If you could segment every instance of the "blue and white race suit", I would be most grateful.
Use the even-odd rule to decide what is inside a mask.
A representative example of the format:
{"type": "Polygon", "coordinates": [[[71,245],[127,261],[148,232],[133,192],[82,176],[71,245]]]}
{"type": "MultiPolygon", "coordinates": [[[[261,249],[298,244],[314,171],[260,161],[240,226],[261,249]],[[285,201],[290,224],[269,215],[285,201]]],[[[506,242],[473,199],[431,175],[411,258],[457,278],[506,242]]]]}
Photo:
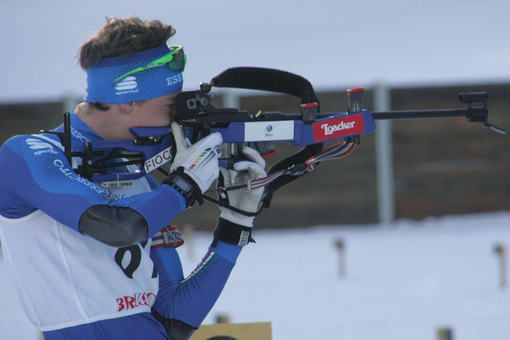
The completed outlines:
{"type": "MultiPolygon", "coordinates": [[[[219,296],[242,248],[221,242],[209,248],[202,261],[189,277],[184,279],[180,260],[175,248],[150,248],[152,237],[184,209],[185,201],[181,194],[168,185],[160,185],[148,175],[126,185],[104,187],[78,176],[67,161],[57,136],[51,134],[14,136],[0,148],[0,234],[5,261],[24,310],[31,322],[43,331],[46,339],[162,339],[179,339],[179,333],[166,332],[175,324],[197,330],[219,296]],[[104,207],[113,214],[142,216],[148,230],[147,241],[137,244],[120,247],[112,246],[81,233],[79,227],[85,214],[92,207],[104,207]]],[[[102,139],[75,115],[71,114],[73,151],[79,151],[84,142],[102,139]]],[[[102,223],[101,216],[95,216],[97,225],[102,223]]]]}

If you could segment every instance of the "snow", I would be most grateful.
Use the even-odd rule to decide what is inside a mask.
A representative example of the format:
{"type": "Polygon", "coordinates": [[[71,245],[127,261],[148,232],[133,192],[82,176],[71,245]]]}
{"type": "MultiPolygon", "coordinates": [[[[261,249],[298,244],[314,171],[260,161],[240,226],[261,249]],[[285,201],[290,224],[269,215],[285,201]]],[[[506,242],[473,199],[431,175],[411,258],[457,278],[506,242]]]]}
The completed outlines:
{"type": "MultiPolygon", "coordinates": [[[[510,212],[429,218],[421,221],[400,220],[389,226],[383,227],[378,225],[326,226],[295,230],[256,230],[254,236],[257,242],[244,249],[222,295],[204,324],[214,323],[217,315],[228,314],[232,323],[259,322],[271,322],[274,340],[307,340],[311,339],[332,340],[372,340],[376,339],[409,340],[435,340],[437,328],[451,328],[455,339],[468,340],[510,340],[510,289],[501,285],[501,259],[495,251],[496,246],[510,247],[510,212]],[[344,245],[345,273],[341,275],[340,250],[333,245],[340,240],[344,245]]],[[[37,333],[25,319],[15,298],[2,261],[0,261],[0,286],[3,292],[0,298],[0,339],[37,339],[37,333]]],[[[209,233],[200,232],[179,249],[187,274],[195,267],[211,240],[209,233]]]]}
{"type": "Polygon", "coordinates": [[[60,0],[46,0],[43,6],[34,6],[31,0],[2,0],[0,4],[0,29],[2,36],[0,103],[30,100],[55,100],[67,95],[83,97],[86,77],[73,58],[79,45],[92,33],[100,28],[106,16],[112,17],[139,16],[143,19],[155,18],[173,24],[178,30],[173,42],[184,46],[189,59],[185,75],[185,90],[196,90],[200,82],[207,82],[225,69],[236,66],[255,66],[281,69],[305,76],[317,89],[367,87],[374,83],[383,82],[392,85],[489,82],[510,82],[510,19],[510,2],[499,0],[390,0],[386,1],[370,0],[349,1],[345,0],[242,1],[234,0],[175,0],[171,2],[163,0],[140,1],[128,0],[90,0],[86,3],[60,0]]]}

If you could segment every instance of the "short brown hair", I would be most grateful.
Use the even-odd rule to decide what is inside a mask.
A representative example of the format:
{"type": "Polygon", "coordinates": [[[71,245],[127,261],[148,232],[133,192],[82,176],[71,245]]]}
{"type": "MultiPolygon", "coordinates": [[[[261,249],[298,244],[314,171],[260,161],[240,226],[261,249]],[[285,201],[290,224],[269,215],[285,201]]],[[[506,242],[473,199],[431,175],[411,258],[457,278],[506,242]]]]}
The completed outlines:
{"type": "Polygon", "coordinates": [[[144,21],[139,18],[134,16],[123,18],[107,18],[107,22],[104,25],[96,34],[81,45],[77,54],[79,61],[81,67],[86,70],[97,63],[101,58],[105,58],[123,56],[129,56],[136,53],[158,47],[166,42],[166,40],[176,33],[175,29],[171,25],[165,24],[158,20],[152,20],[144,21]]]}

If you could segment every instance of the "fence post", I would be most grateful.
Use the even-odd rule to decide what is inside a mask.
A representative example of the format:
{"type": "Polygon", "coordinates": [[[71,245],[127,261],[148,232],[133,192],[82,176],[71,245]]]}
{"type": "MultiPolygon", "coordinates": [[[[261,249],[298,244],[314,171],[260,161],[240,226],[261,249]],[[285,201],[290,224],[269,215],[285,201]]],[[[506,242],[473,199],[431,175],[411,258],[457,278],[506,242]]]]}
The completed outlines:
{"type": "Polygon", "coordinates": [[[216,322],[219,324],[225,324],[230,323],[230,318],[228,314],[217,314],[216,317],[216,322]]]}
{"type": "Polygon", "coordinates": [[[76,96],[73,95],[69,93],[68,93],[64,95],[62,99],[62,103],[64,112],[69,112],[74,111],[76,106],[79,102],[79,101],[76,96]]]}
{"type": "MultiPolygon", "coordinates": [[[[393,165],[392,130],[392,125],[390,120],[382,120],[377,122],[377,128],[375,133],[376,149],[377,192],[378,198],[378,211],[379,223],[386,226],[394,222],[395,215],[394,200],[393,165]]],[[[374,102],[376,111],[387,111],[391,109],[391,90],[385,85],[381,84],[377,84],[374,89],[374,102]]]]}
{"type": "Polygon", "coordinates": [[[184,224],[180,229],[182,233],[184,238],[187,251],[187,255],[189,258],[193,258],[195,254],[194,243],[195,229],[193,225],[191,224],[184,224]]]}
{"type": "Polygon", "coordinates": [[[338,270],[339,268],[339,274],[341,277],[345,276],[346,272],[345,255],[345,244],[343,240],[341,239],[336,239],[334,243],[334,245],[338,252],[339,256],[339,265],[338,270]]]}
{"type": "Polygon", "coordinates": [[[498,244],[494,247],[495,254],[496,253],[499,258],[500,286],[502,288],[506,287],[507,282],[506,275],[507,277],[506,270],[506,250],[504,245],[498,244]]]}
{"type": "Polygon", "coordinates": [[[451,328],[438,328],[436,332],[437,336],[437,340],[453,340],[453,332],[451,328]]]}
{"type": "Polygon", "coordinates": [[[238,91],[232,89],[228,89],[223,92],[222,104],[224,107],[231,108],[239,108],[240,104],[240,96],[238,91]]]}

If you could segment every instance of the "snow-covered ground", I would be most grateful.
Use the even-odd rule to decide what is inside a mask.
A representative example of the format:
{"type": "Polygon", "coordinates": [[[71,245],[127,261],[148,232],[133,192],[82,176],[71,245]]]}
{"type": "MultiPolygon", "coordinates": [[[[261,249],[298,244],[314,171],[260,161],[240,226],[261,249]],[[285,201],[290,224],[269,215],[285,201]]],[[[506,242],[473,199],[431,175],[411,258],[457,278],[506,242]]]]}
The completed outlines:
{"type": "MultiPolygon", "coordinates": [[[[435,340],[437,328],[451,328],[455,340],[510,340],[510,287],[501,287],[501,258],[494,249],[498,246],[510,247],[510,212],[431,218],[421,221],[399,221],[390,227],[371,226],[321,226],[309,229],[280,231],[260,230],[255,233],[256,244],[252,244],[244,250],[221,298],[205,322],[214,324],[217,314],[228,314],[232,323],[258,322],[271,321],[274,340],[351,340],[410,340],[435,340]],[[341,275],[341,252],[334,246],[338,240],[344,244],[345,273],[341,275]]],[[[38,340],[38,334],[25,319],[15,297],[2,261],[0,261],[0,339],[38,340]]],[[[196,233],[192,240],[180,249],[185,271],[191,271],[210,242],[209,233],[196,233]]]]}

